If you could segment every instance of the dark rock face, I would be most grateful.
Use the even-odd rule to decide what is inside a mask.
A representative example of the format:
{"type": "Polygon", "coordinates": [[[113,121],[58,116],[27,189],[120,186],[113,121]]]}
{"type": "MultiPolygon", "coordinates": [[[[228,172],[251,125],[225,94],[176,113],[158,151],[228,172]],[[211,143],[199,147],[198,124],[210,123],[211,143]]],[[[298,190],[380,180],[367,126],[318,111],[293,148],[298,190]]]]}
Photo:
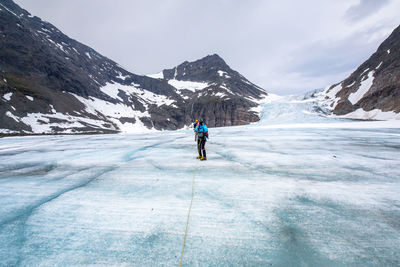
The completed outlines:
{"type": "Polygon", "coordinates": [[[337,84],[332,86],[325,92],[329,94],[337,85],[341,87],[333,97],[339,99],[336,105],[333,104],[333,113],[339,115],[344,115],[361,108],[365,111],[370,111],[375,109],[379,109],[385,112],[392,111],[396,113],[400,113],[400,25],[392,33],[378,48],[376,52],[366,61],[362,64],[347,78],[339,84],[337,84]],[[360,97],[354,97],[358,92],[360,97]],[[363,90],[364,94],[357,90],[363,90]]]}
{"type": "Polygon", "coordinates": [[[200,116],[204,116],[209,122],[209,126],[237,125],[257,121],[259,116],[249,110],[258,104],[252,100],[260,99],[265,93],[228,66],[219,56],[215,55],[190,63],[186,62],[171,70],[167,70],[163,72],[166,79],[157,79],[130,73],[111,60],[101,55],[92,49],[66,36],[51,24],[31,15],[10,0],[1,0],[0,9],[0,133],[27,133],[96,132],[100,133],[125,131],[140,124],[140,127],[172,130],[181,128],[200,116]],[[175,88],[169,82],[172,78],[183,81],[197,81],[209,84],[201,92],[175,88]],[[228,97],[221,97],[224,90],[221,86],[227,87],[233,93],[228,97]],[[218,70],[228,74],[232,78],[227,78],[219,74],[218,70]],[[219,91],[221,96],[216,95],[219,91]]]}
{"type": "Polygon", "coordinates": [[[181,82],[189,82],[189,87],[191,82],[200,83],[199,87],[194,86],[191,90],[182,89],[180,93],[189,103],[186,114],[186,121],[189,122],[197,118],[203,118],[209,126],[228,126],[246,124],[260,120],[256,113],[250,111],[251,108],[259,105],[255,102],[268,95],[264,90],[249,81],[236,71],[232,70],[225,62],[222,58],[214,54],[193,62],[185,62],[175,68],[163,70],[163,79],[168,81],[172,85],[180,86],[181,82]]]}

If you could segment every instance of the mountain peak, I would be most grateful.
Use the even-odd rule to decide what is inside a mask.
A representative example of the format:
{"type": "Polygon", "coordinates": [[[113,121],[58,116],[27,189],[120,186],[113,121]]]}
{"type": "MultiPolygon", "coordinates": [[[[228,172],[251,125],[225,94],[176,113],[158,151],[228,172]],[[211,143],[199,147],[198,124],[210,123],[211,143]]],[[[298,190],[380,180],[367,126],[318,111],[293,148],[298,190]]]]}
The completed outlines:
{"type": "Polygon", "coordinates": [[[226,63],[225,62],[222,57],[221,57],[217,54],[211,54],[213,55],[208,55],[204,57],[201,59],[199,60],[213,60],[222,62],[226,63]]]}
{"type": "Polygon", "coordinates": [[[225,69],[229,67],[223,59],[217,54],[211,54],[213,55],[208,55],[198,60],[193,62],[193,64],[205,64],[209,67],[220,67],[225,69]]]}
{"type": "Polygon", "coordinates": [[[186,61],[175,67],[171,69],[167,69],[163,71],[164,78],[167,79],[187,80],[194,81],[201,81],[214,80],[215,76],[219,76],[218,71],[222,71],[229,74],[235,75],[236,72],[230,68],[224,60],[217,54],[212,54],[204,57],[195,61],[190,62],[186,61]]]}

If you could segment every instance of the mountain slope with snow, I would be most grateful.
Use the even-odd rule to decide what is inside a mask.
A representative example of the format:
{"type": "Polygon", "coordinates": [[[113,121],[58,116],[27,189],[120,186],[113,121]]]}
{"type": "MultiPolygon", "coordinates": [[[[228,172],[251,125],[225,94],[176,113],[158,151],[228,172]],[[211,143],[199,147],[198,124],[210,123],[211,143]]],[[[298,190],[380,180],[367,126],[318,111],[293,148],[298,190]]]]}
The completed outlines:
{"type": "Polygon", "coordinates": [[[209,126],[229,126],[246,124],[260,120],[258,114],[254,108],[258,107],[260,101],[269,95],[263,89],[252,83],[235,70],[232,70],[220,56],[213,54],[193,62],[185,62],[171,69],[166,69],[159,73],[148,76],[161,80],[166,81],[175,88],[176,92],[184,98],[189,103],[187,111],[193,119],[201,117],[206,120],[209,126]]]}
{"type": "Polygon", "coordinates": [[[183,116],[181,109],[184,105],[180,97],[168,83],[143,76],[136,75],[127,71],[111,60],[101,55],[92,49],[66,36],[51,24],[31,15],[10,0],[0,2],[0,29],[2,36],[0,43],[0,94],[1,98],[0,117],[2,132],[44,133],[77,132],[111,132],[140,130],[149,128],[160,129],[174,129],[181,128],[183,124],[180,120],[183,116]],[[164,113],[163,117],[157,116],[164,113]]]}
{"type": "Polygon", "coordinates": [[[332,110],[333,114],[349,118],[360,119],[375,119],[379,120],[396,119],[400,119],[400,25],[392,33],[379,47],[375,53],[366,61],[362,64],[347,78],[341,82],[327,88],[319,96],[325,104],[332,110]]]}
{"type": "MultiPolygon", "coordinates": [[[[245,124],[256,121],[260,118],[250,109],[258,106],[258,102],[253,100],[261,99],[262,92],[245,79],[241,78],[244,82],[238,85],[221,82],[223,77],[229,79],[222,71],[227,70],[233,75],[229,67],[224,62],[224,66],[215,71],[215,75],[206,81],[190,82],[190,79],[181,78],[180,67],[177,71],[179,77],[175,80],[136,75],[126,70],[113,61],[101,55],[92,49],[68,37],[51,24],[33,16],[10,0],[5,0],[0,3],[0,86],[0,133],[81,133],[94,132],[98,133],[147,131],[148,130],[178,129],[190,124],[194,118],[204,117],[209,120],[209,126],[219,126],[245,124]],[[242,100],[233,95],[242,90],[242,100]],[[229,91],[234,92],[228,100],[229,91]]],[[[205,68],[216,68],[220,62],[209,62],[203,59],[205,68]]]]}

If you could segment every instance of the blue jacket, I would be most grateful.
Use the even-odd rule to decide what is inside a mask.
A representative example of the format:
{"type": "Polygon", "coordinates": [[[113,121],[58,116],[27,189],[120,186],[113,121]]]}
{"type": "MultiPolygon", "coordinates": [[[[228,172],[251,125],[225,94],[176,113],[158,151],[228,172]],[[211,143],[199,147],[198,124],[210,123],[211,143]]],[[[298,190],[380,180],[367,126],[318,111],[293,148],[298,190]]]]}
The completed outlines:
{"type": "Polygon", "coordinates": [[[205,133],[208,132],[208,129],[206,125],[204,123],[203,125],[199,125],[193,130],[196,132],[201,132],[205,133]]]}

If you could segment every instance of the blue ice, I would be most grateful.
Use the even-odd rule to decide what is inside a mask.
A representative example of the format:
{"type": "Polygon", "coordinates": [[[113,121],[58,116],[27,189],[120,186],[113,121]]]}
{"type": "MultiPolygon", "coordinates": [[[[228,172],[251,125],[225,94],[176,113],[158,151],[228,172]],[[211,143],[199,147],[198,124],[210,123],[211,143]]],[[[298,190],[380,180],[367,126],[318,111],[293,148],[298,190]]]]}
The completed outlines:
{"type": "Polygon", "coordinates": [[[192,187],[194,178],[194,196],[182,266],[400,266],[400,130],[387,128],[363,128],[341,127],[343,120],[324,117],[314,113],[314,103],[289,100],[264,105],[263,121],[251,125],[210,129],[210,139],[206,146],[208,153],[208,162],[196,161],[196,149],[192,130],[166,131],[157,133],[77,136],[12,137],[0,139],[0,266],[77,266],[81,265],[116,266],[179,266],[192,187]],[[308,127],[309,122],[337,124],[337,127],[308,127]],[[304,127],[268,127],[268,126],[307,122],[304,127]]]}

